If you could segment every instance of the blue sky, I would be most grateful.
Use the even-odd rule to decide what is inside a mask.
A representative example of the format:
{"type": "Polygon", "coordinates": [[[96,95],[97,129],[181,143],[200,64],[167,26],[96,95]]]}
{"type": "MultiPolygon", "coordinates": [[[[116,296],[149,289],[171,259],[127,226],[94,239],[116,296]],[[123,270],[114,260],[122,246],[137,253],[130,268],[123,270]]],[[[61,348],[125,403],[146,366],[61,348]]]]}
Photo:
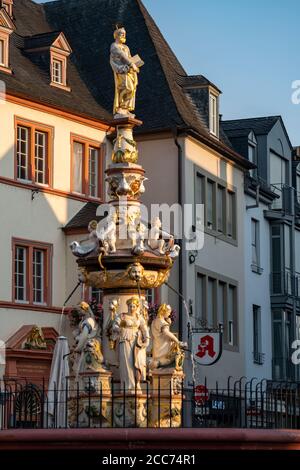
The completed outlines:
{"type": "Polygon", "coordinates": [[[222,90],[221,103],[221,112],[224,119],[230,119],[269,115],[281,114],[285,123],[293,145],[300,145],[300,104],[296,105],[291,102],[292,86],[293,80],[300,80],[300,53],[298,27],[300,12],[300,4],[299,0],[215,0],[143,0],[146,7],[155,20],[188,74],[203,74],[222,90]]]}

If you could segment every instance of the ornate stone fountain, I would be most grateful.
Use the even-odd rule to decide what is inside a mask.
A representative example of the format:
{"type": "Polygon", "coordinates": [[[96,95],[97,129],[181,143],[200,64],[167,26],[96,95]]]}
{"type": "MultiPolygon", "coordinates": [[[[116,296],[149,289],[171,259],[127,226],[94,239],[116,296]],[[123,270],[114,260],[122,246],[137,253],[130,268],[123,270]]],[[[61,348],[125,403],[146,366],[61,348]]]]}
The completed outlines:
{"type": "Polygon", "coordinates": [[[83,426],[92,419],[96,425],[100,419],[103,426],[181,426],[181,417],[184,346],[170,330],[170,306],[162,304],[150,328],[147,308],[146,295],[147,290],[159,287],[166,282],[179,249],[171,235],[162,231],[160,219],[156,217],[150,224],[142,219],[140,197],[145,191],[144,183],[146,179],[144,169],[138,163],[138,151],[133,135],[134,127],[143,124],[133,115],[139,70],[143,63],[139,56],[132,57],[126,43],[126,33],[124,27],[117,27],[114,35],[115,41],[111,47],[111,65],[114,73],[115,83],[114,118],[113,125],[116,131],[111,163],[106,170],[106,180],[108,188],[108,215],[98,223],[92,220],[89,225],[89,239],[80,243],[74,242],[70,245],[74,255],[78,257],[79,278],[85,285],[103,290],[103,321],[98,323],[90,306],[83,301],[77,308],[79,323],[74,327],[75,345],[70,358],[74,374],[69,405],[71,426],[75,419],[83,426]],[[75,409],[75,388],[80,397],[80,419],[75,409]],[[99,394],[101,394],[101,411],[99,407],[99,394]]]}

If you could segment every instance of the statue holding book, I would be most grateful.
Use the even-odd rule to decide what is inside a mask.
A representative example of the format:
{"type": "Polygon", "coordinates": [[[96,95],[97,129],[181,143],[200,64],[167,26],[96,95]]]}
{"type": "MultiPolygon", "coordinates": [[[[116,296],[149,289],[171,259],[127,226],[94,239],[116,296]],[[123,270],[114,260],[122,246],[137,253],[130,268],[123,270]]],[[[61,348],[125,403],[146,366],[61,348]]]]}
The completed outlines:
{"type": "Polygon", "coordinates": [[[141,66],[145,64],[137,54],[132,58],[129,47],[126,44],[126,32],[124,28],[117,25],[114,35],[115,41],[111,46],[110,53],[110,63],[114,73],[115,85],[115,91],[114,108],[113,112],[115,118],[130,117],[135,118],[134,114],[131,113],[135,108],[136,91],[138,83],[138,79],[137,75],[141,66]]]}

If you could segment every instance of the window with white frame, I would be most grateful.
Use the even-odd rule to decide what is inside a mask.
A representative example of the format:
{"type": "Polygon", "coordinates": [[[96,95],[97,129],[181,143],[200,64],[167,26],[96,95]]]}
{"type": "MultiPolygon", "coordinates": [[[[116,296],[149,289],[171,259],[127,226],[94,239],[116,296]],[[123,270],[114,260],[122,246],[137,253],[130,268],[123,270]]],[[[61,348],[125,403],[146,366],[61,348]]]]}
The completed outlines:
{"type": "Polygon", "coordinates": [[[45,251],[38,249],[33,249],[33,302],[41,304],[44,303],[45,293],[44,283],[45,279],[45,251]]]}
{"type": "Polygon", "coordinates": [[[251,220],[251,237],[252,257],[252,265],[254,268],[260,266],[260,228],[259,221],[253,218],[251,220]]]}
{"type": "Polygon", "coordinates": [[[9,66],[9,53],[10,35],[14,32],[15,27],[10,14],[11,6],[7,1],[5,4],[0,0],[0,70],[11,75],[12,71],[9,66]],[[8,17],[7,12],[9,15],[8,17]]]}
{"type": "Polygon", "coordinates": [[[98,193],[99,193],[98,189],[99,173],[99,149],[97,149],[93,147],[89,147],[89,196],[94,197],[98,197],[98,193]]]}
{"type": "Polygon", "coordinates": [[[42,184],[46,184],[46,174],[47,146],[47,133],[39,131],[35,131],[35,181],[42,184]]]}
{"type": "Polygon", "coordinates": [[[84,155],[84,144],[79,142],[74,142],[73,145],[73,169],[72,167],[73,173],[73,191],[77,193],[83,193],[83,175],[84,161],[83,163],[84,155]]]}
{"type": "Polygon", "coordinates": [[[29,128],[19,125],[17,128],[17,178],[21,180],[29,180],[29,163],[30,159],[29,150],[30,146],[29,137],[29,128]]]}
{"type": "Polygon", "coordinates": [[[0,65],[5,66],[5,44],[4,40],[0,38],[0,65]]]}
{"type": "Polygon", "coordinates": [[[50,170],[51,166],[50,161],[50,143],[53,130],[33,123],[25,123],[17,122],[16,131],[16,178],[21,181],[50,185],[50,170]]]}
{"type": "Polygon", "coordinates": [[[211,133],[216,136],[218,135],[218,97],[210,92],[209,97],[209,128],[211,133]]]}
{"type": "Polygon", "coordinates": [[[48,305],[50,301],[51,270],[50,266],[51,260],[51,249],[49,245],[45,244],[38,244],[35,242],[30,242],[21,240],[13,242],[14,264],[14,301],[20,303],[27,303],[41,305],[48,305]]]}
{"type": "Polygon", "coordinates": [[[102,152],[100,145],[98,146],[81,138],[73,136],[72,141],[72,166],[71,170],[72,178],[72,191],[92,198],[100,198],[102,193],[102,185],[101,174],[102,164],[101,160],[102,152]]]}
{"type": "Polygon", "coordinates": [[[15,287],[15,300],[19,302],[27,302],[27,252],[26,248],[18,245],[15,249],[15,279],[14,283],[15,287]]]}
{"type": "Polygon", "coordinates": [[[55,58],[53,58],[52,61],[52,82],[56,84],[63,85],[64,85],[64,73],[63,69],[64,65],[63,61],[55,58]]]}

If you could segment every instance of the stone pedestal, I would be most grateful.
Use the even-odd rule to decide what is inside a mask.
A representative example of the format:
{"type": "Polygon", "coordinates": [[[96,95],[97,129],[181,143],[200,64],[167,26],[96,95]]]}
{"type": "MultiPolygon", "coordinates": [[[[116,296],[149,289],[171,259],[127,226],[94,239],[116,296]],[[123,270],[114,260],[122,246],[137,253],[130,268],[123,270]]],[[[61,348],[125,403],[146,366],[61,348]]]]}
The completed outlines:
{"type": "Polygon", "coordinates": [[[182,406],[184,397],[183,392],[183,384],[184,374],[182,370],[177,370],[174,368],[161,368],[152,371],[151,409],[151,416],[150,423],[151,427],[168,427],[180,427],[182,420],[182,406]]]}
{"type": "Polygon", "coordinates": [[[148,407],[149,403],[149,398],[147,406],[147,395],[143,394],[139,394],[133,395],[120,393],[115,395],[113,403],[113,410],[112,408],[114,427],[120,428],[124,427],[125,428],[136,427],[143,428],[148,427],[149,423],[149,411],[148,407]]]}
{"type": "Polygon", "coordinates": [[[112,375],[111,371],[103,371],[99,372],[86,372],[79,374],[79,382],[75,381],[74,377],[70,378],[70,382],[68,402],[68,417],[70,427],[112,427],[112,404],[111,383],[112,375]]]}

